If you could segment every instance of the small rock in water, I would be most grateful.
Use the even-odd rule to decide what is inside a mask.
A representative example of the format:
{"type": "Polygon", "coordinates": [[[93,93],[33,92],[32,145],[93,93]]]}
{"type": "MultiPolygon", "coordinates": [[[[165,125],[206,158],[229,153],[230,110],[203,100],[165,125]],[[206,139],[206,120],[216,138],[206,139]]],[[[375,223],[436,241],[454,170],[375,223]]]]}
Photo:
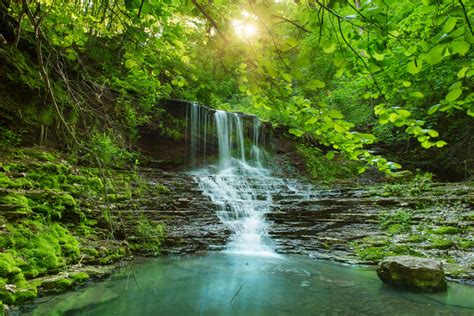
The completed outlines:
{"type": "Polygon", "coordinates": [[[388,257],[379,263],[377,270],[377,274],[382,281],[396,287],[404,288],[417,291],[428,292],[438,292],[447,290],[447,284],[442,263],[437,260],[426,258],[421,258],[409,256],[391,256],[393,257],[388,257]]]}

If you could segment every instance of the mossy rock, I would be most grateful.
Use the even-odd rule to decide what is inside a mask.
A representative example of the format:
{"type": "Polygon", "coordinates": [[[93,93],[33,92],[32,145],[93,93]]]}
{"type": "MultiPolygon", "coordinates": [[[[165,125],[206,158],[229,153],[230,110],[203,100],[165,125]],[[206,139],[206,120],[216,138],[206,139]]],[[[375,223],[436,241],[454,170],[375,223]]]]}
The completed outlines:
{"type": "Polygon", "coordinates": [[[4,285],[0,284],[0,297],[4,303],[9,304],[19,304],[33,299],[37,297],[38,291],[37,293],[37,288],[33,285],[26,282],[27,281],[23,281],[16,284],[12,284],[4,285]]]}
{"type": "Polygon", "coordinates": [[[58,159],[58,158],[57,154],[49,151],[45,151],[44,149],[40,148],[24,148],[17,150],[16,153],[17,158],[31,159],[31,158],[42,161],[48,162],[52,162],[58,159]]]}
{"type": "Polygon", "coordinates": [[[466,250],[473,249],[474,247],[474,240],[464,239],[460,239],[456,241],[456,245],[457,245],[459,249],[466,250]]]}
{"type": "Polygon", "coordinates": [[[29,201],[27,197],[21,194],[17,193],[9,193],[0,197],[0,206],[4,213],[8,213],[8,211],[20,214],[27,214],[33,212],[30,206],[29,201]]]}
{"type": "Polygon", "coordinates": [[[454,246],[454,242],[452,240],[446,239],[435,238],[431,239],[429,244],[424,247],[426,249],[437,249],[444,250],[452,248],[454,246]]]}
{"type": "Polygon", "coordinates": [[[71,235],[67,229],[56,223],[55,224],[47,225],[39,221],[31,220],[25,220],[20,224],[8,224],[7,229],[9,233],[6,238],[0,239],[2,246],[9,247],[14,247],[17,253],[20,253],[25,262],[19,266],[23,271],[27,277],[34,277],[62,267],[68,263],[76,260],[80,254],[78,241],[71,235]]]}
{"type": "Polygon", "coordinates": [[[71,288],[75,285],[75,280],[71,279],[66,276],[59,276],[57,277],[52,279],[46,280],[43,281],[40,288],[46,292],[58,293],[63,292],[71,288]]]}
{"type": "Polygon", "coordinates": [[[408,242],[416,243],[420,243],[426,240],[426,236],[424,236],[420,234],[412,234],[414,235],[410,235],[407,239],[408,242]]]}
{"type": "Polygon", "coordinates": [[[442,263],[436,260],[427,258],[421,258],[409,256],[394,256],[385,258],[379,265],[377,269],[377,274],[382,281],[393,286],[421,292],[438,292],[447,290],[447,284],[442,263]]]}
{"type": "Polygon", "coordinates": [[[444,226],[437,228],[434,230],[433,231],[434,234],[441,235],[452,234],[456,234],[460,232],[460,230],[458,227],[450,226],[444,226]]]}
{"type": "Polygon", "coordinates": [[[84,283],[88,280],[90,279],[90,277],[87,273],[83,272],[79,272],[71,274],[70,273],[70,278],[75,282],[79,284],[83,284],[84,283]]]}
{"type": "Polygon", "coordinates": [[[5,173],[1,172],[0,173],[0,188],[13,189],[31,189],[35,187],[35,182],[25,177],[21,177],[16,179],[9,178],[5,173]]]}

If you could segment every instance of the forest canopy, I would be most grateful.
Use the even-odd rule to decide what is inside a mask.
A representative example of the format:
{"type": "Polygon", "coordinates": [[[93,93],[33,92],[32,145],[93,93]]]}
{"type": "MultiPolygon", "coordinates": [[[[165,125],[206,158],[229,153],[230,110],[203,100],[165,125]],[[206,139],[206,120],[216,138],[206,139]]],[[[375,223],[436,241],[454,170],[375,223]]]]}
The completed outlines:
{"type": "MultiPolygon", "coordinates": [[[[30,122],[56,130],[70,144],[81,143],[82,134],[90,135],[93,128],[121,130],[123,143],[132,143],[137,136],[136,128],[147,122],[156,111],[156,105],[160,99],[175,98],[197,101],[216,108],[256,114],[274,124],[287,127],[291,134],[327,146],[326,158],[331,159],[339,153],[350,159],[359,160],[385,171],[398,169],[401,165],[369,152],[366,145],[381,141],[417,140],[418,146],[427,150],[449,146],[445,136],[455,124],[462,130],[471,124],[474,113],[473,73],[474,65],[471,46],[474,42],[473,25],[474,2],[470,1],[425,0],[421,1],[363,0],[269,1],[89,0],[65,1],[53,0],[27,1],[2,0],[0,7],[1,59],[7,63],[6,76],[10,85],[20,85],[36,94],[41,102],[30,109],[12,108],[2,103],[3,110],[9,110],[10,120],[30,114],[30,122]]],[[[455,137],[461,144],[467,136],[456,131],[455,137]]]]}

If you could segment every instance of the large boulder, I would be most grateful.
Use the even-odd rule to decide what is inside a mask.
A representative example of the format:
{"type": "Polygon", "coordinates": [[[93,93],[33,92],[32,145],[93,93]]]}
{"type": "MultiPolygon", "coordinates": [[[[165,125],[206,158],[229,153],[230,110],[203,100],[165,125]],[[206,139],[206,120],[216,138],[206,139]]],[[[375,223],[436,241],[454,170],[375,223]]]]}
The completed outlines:
{"type": "Polygon", "coordinates": [[[377,274],[383,282],[391,285],[416,291],[431,292],[447,291],[447,284],[442,263],[436,260],[427,258],[421,258],[409,256],[391,256],[393,257],[388,257],[379,263],[377,270],[377,274]]]}

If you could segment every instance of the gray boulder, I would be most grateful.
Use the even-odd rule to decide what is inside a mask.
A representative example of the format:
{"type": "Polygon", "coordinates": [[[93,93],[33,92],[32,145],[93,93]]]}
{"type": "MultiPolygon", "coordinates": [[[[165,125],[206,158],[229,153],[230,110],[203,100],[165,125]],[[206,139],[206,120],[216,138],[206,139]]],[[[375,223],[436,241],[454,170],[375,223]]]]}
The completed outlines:
{"type": "Polygon", "coordinates": [[[377,270],[377,275],[383,282],[397,287],[404,288],[416,291],[429,292],[439,292],[447,290],[447,284],[443,267],[441,262],[433,259],[408,256],[391,256],[393,257],[388,257],[379,263],[377,270]]]}

